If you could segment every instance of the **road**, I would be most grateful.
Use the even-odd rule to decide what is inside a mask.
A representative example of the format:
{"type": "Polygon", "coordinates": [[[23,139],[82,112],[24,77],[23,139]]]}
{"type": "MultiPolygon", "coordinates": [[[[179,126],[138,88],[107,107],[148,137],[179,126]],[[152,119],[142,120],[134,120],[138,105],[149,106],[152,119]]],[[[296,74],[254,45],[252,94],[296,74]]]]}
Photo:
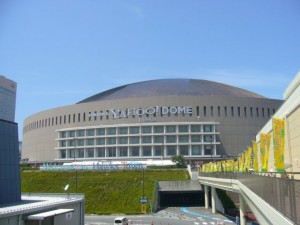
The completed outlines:
{"type": "MultiPolygon", "coordinates": [[[[226,225],[234,225],[235,223],[229,220],[221,214],[215,213],[217,214],[212,214],[210,209],[206,209],[202,207],[195,207],[187,208],[183,207],[179,208],[173,207],[171,208],[167,208],[151,215],[130,215],[126,216],[129,221],[129,225],[190,225],[215,225],[219,224],[226,225]]],[[[101,216],[85,215],[85,225],[113,225],[113,219],[119,215],[109,216],[101,216]]]]}

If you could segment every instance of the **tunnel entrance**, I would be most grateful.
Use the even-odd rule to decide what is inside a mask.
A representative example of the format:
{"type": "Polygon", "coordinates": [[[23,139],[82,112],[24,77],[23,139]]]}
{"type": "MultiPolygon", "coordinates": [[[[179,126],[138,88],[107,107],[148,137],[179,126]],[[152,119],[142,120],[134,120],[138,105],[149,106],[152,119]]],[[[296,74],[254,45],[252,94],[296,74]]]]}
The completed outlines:
{"type": "Polygon", "coordinates": [[[161,208],[170,207],[200,207],[205,205],[204,200],[204,195],[203,191],[183,192],[185,191],[181,192],[161,192],[160,195],[160,206],[161,208]]]}
{"type": "Polygon", "coordinates": [[[195,181],[159,181],[158,190],[158,200],[159,204],[158,207],[160,208],[171,207],[197,207],[204,206],[205,204],[204,196],[204,192],[199,182],[195,181]]]}

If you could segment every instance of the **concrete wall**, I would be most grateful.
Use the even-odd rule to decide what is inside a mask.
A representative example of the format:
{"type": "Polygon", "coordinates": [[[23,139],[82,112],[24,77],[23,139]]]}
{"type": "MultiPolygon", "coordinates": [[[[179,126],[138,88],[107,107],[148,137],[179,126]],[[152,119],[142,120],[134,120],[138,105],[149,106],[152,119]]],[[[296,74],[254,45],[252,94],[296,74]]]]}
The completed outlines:
{"type": "Polygon", "coordinates": [[[24,121],[23,134],[23,142],[22,159],[27,158],[31,161],[50,161],[57,158],[57,151],[54,149],[58,146],[57,137],[57,130],[61,129],[120,124],[146,124],[140,122],[138,117],[119,118],[115,119],[110,116],[102,118],[98,117],[94,119],[89,120],[88,116],[90,112],[99,112],[102,110],[117,109],[140,108],[152,106],[192,106],[192,115],[156,115],[155,120],[152,124],[158,122],[219,122],[218,131],[220,134],[217,141],[221,143],[218,147],[217,152],[218,155],[236,156],[244,150],[245,146],[250,145],[256,134],[269,119],[277,108],[281,105],[282,101],[262,98],[253,98],[221,96],[165,96],[167,97],[155,98],[147,97],[94,102],[85,103],[62,107],[49,110],[35,114],[29,117],[24,121]],[[85,122],[83,119],[85,114],[85,122]],[[73,123],[73,116],[75,120],[73,123]]]}

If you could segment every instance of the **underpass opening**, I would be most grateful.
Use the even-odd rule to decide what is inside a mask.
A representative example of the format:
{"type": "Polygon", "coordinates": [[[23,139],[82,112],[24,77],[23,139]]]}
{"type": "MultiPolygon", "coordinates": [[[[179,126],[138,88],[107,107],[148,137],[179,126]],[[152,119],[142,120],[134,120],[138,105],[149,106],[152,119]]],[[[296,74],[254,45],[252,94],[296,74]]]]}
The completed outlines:
{"type": "Polygon", "coordinates": [[[202,187],[199,182],[195,181],[159,181],[158,186],[158,201],[159,203],[158,208],[173,207],[200,207],[205,205],[204,194],[202,187]]]}
{"type": "Polygon", "coordinates": [[[185,191],[181,192],[160,192],[160,197],[159,195],[160,201],[160,208],[171,207],[201,207],[205,206],[204,199],[204,195],[203,191],[183,192],[185,191]]]}

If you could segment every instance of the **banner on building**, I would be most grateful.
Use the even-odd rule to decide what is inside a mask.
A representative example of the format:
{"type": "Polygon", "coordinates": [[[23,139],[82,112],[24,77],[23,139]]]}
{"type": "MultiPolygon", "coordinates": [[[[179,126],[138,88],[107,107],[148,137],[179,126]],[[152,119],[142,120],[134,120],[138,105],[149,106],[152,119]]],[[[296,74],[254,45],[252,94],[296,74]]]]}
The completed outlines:
{"type": "Polygon", "coordinates": [[[253,157],[254,155],[253,162],[253,170],[256,172],[258,172],[258,151],[257,144],[254,140],[252,143],[253,157]]]}
{"type": "Polygon", "coordinates": [[[285,121],[282,119],[277,118],[273,118],[273,138],[274,152],[274,156],[276,172],[285,172],[284,161],[284,151],[285,131],[285,121]]]}
{"type": "Polygon", "coordinates": [[[268,167],[269,151],[271,138],[271,134],[260,133],[260,154],[261,166],[261,170],[262,172],[266,172],[268,171],[268,167]]]}

